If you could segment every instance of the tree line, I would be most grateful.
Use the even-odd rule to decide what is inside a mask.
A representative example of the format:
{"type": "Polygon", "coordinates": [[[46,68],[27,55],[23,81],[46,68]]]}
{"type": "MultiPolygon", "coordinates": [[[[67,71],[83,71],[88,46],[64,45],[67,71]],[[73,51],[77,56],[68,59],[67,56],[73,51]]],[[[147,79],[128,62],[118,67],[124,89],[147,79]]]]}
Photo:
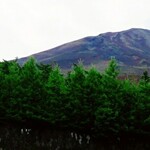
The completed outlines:
{"type": "Polygon", "coordinates": [[[40,122],[46,122],[51,126],[61,128],[69,129],[91,134],[96,137],[106,136],[105,137],[112,135],[117,136],[123,134],[137,133],[150,135],[150,78],[146,70],[138,83],[134,83],[127,79],[123,80],[118,79],[119,72],[117,69],[117,64],[115,59],[111,60],[106,70],[102,73],[93,67],[87,71],[81,63],[73,65],[71,71],[66,74],[63,74],[58,66],[38,64],[34,58],[30,58],[22,67],[17,62],[17,60],[13,61],[6,61],[0,62],[0,122],[9,121],[24,123],[30,122],[33,123],[37,121],[40,122]]]}

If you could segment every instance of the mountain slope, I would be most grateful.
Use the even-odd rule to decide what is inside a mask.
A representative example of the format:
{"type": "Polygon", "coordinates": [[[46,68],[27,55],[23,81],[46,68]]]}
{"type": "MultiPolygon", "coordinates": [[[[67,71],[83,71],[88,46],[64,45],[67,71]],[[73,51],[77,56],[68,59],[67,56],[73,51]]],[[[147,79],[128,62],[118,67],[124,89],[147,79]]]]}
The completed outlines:
{"type": "MultiPolygon", "coordinates": [[[[129,71],[132,72],[139,72],[144,70],[142,69],[148,69],[150,66],[150,30],[141,29],[135,28],[120,32],[109,32],[101,34],[97,36],[86,37],[82,39],[68,43],[65,44],[52,49],[48,50],[35,54],[31,55],[36,58],[38,62],[48,64],[53,62],[57,62],[62,68],[66,69],[70,68],[73,63],[77,63],[80,58],[83,61],[84,65],[88,66],[92,64],[96,65],[98,69],[103,70],[110,59],[111,57],[115,57],[117,60],[123,72],[129,71]]],[[[27,59],[29,57],[25,57],[18,60],[20,64],[24,63],[27,59]]]]}

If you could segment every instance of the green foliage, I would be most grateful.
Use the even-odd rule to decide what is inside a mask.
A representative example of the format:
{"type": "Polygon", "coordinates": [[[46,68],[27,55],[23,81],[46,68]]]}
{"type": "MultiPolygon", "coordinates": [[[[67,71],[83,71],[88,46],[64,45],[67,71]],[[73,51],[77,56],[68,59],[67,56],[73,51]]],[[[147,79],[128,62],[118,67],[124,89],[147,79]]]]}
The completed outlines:
{"type": "Polygon", "coordinates": [[[1,107],[3,107],[4,111],[3,109],[2,115],[4,112],[4,116],[2,117],[11,116],[11,117],[15,116],[18,111],[14,110],[18,108],[17,104],[19,99],[18,96],[19,96],[20,82],[20,66],[15,62],[17,61],[9,61],[11,62],[4,61],[1,65],[0,67],[1,73],[0,72],[1,80],[0,99],[1,107]]]}
{"type": "Polygon", "coordinates": [[[122,133],[143,133],[150,134],[150,85],[148,73],[145,71],[140,82],[135,84],[128,80],[124,80],[122,81],[117,78],[118,73],[116,60],[112,59],[106,71],[102,74],[93,67],[87,71],[81,63],[75,64],[70,72],[66,75],[62,75],[60,68],[56,66],[37,64],[34,58],[31,57],[22,67],[15,61],[5,61],[0,63],[0,119],[11,120],[17,120],[21,122],[30,122],[34,123],[35,120],[49,122],[50,125],[61,127],[66,127],[72,129],[90,133],[96,136],[104,136],[106,137],[111,135],[118,136],[122,133]]]}
{"type": "Polygon", "coordinates": [[[117,63],[115,59],[112,59],[109,64],[108,68],[105,70],[105,74],[109,77],[114,78],[116,78],[119,73],[119,71],[117,69],[117,63]]]}
{"type": "Polygon", "coordinates": [[[46,84],[47,98],[45,102],[45,104],[47,112],[49,112],[50,118],[49,118],[51,123],[54,123],[62,121],[66,118],[65,113],[65,108],[64,104],[65,100],[65,95],[66,91],[65,82],[64,76],[62,75],[59,67],[57,65],[51,72],[49,75],[48,80],[48,82],[46,84]]]}
{"type": "Polygon", "coordinates": [[[82,64],[77,65],[75,64],[71,73],[69,73],[66,79],[67,93],[68,104],[67,105],[67,109],[68,113],[69,111],[73,113],[69,114],[70,121],[70,125],[75,127],[79,125],[76,124],[80,124],[81,129],[82,128],[84,124],[84,120],[85,122],[87,121],[82,119],[83,115],[85,119],[85,117],[87,112],[85,110],[87,106],[86,105],[86,100],[84,92],[85,87],[86,71],[84,69],[82,64]]]}

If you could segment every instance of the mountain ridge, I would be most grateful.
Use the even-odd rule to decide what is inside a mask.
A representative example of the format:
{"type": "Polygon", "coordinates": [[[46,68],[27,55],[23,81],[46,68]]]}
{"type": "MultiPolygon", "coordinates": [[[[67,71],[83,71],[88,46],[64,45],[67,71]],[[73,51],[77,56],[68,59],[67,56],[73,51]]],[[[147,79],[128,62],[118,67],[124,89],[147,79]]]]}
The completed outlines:
{"type": "MultiPolygon", "coordinates": [[[[104,69],[108,63],[111,57],[115,57],[118,62],[118,64],[123,72],[129,71],[132,72],[131,70],[135,71],[137,73],[141,72],[144,70],[148,70],[149,72],[150,64],[150,30],[146,29],[136,28],[132,28],[130,29],[118,32],[110,32],[102,33],[96,36],[90,36],[82,38],[78,40],[63,44],[54,48],[43,51],[42,52],[31,55],[31,56],[35,57],[38,63],[51,64],[49,63],[55,62],[59,64],[61,68],[66,69],[70,69],[73,63],[77,63],[80,58],[85,66],[89,66],[93,64],[100,70],[104,70],[104,69]]],[[[25,57],[18,60],[19,63],[22,64],[29,58],[25,57]]]]}

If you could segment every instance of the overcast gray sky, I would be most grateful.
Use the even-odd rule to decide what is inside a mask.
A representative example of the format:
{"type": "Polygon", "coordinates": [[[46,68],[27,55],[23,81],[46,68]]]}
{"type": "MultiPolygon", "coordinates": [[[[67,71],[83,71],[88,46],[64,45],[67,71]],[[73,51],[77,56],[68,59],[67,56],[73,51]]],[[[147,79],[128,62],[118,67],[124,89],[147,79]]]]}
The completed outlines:
{"type": "Polygon", "coordinates": [[[83,37],[97,35],[104,32],[113,31],[111,32],[125,30],[131,28],[141,28],[150,29],[150,0],[0,0],[0,60],[4,59],[8,60],[16,57],[20,57],[25,56],[45,50],[49,49],[62,44],[68,42],[79,39],[83,37]]]}

